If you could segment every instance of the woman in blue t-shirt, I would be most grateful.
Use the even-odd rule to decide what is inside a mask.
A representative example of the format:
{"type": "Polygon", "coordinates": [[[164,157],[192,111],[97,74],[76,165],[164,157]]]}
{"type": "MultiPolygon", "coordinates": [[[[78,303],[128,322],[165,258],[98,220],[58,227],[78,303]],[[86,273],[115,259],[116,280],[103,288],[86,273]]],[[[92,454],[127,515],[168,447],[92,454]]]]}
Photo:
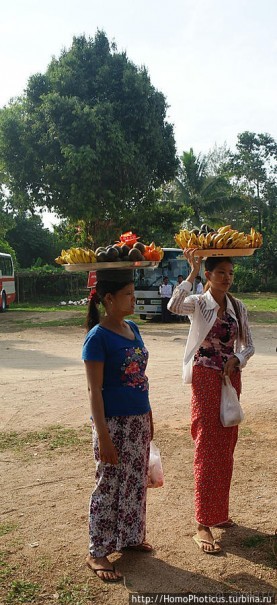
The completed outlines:
{"type": "Polygon", "coordinates": [[[153,437],[153,425],[148,393],[148,380],[145,374],[148,355],[136,323],[123,319],[134,312],[135,300],[132,270],[98,270],[96,290],[91,297],[87,320],[88,332],[84,343],[82,357],[85,363],[93,425],[93,442],[96,465],[96,485],[91,497],[90,504],[89,534],[90,538],[89,553],[86,562],[101,580],[113,582],[122,580],[122,576],[110,563],[107,556],[113,552],[128,548],[150,552],[153,548],[145,541],[146,523],[146,495],[150,439],[153,437]],[[98,306],[100,302],[105,306],[105,315],[100,321],[98,306]]]}

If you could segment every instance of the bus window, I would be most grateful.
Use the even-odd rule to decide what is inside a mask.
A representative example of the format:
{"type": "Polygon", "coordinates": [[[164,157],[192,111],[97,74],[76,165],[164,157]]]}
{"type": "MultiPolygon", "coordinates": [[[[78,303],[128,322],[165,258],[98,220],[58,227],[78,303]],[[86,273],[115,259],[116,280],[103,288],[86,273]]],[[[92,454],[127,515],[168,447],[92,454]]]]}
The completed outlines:
{"type": "Polygon", "coordinates": [[[169,281],[174,287],[177,282],[178,275],[182,274],[185,280],[189,272],[189,266],[186,260],[178,258],[182,255],[182,250],[174,248],[164,248],[164,256],[157,268],[153,269],[149,268],[139,269],[135,271],[135,292],[136,302],[135,313],[139,314],[142,319],[149,318],[161,314],[161,301],[159,293],[159,288],[165,276],[169,277],[169,281]]]}
{"type": "Polygon", "coordinates": [[[152,270],[147,268],[143,269],[139,269],[135,271],[135,288],[155,288],[155,285],[160,282],[161,277],[162,273],[159,267],[157,268],[152,270]]]}

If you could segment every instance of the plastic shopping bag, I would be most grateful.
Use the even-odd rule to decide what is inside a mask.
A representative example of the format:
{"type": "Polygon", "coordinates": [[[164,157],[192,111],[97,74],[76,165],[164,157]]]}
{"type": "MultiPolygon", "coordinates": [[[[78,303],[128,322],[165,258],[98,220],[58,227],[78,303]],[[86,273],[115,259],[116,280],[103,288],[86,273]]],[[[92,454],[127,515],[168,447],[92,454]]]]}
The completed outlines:
{"type": "Polygon", "coordinates": [[[148,483],[147,487],[155,488],[158,487],[162,487],[164,484],[164,478],[161,459],[160,452],[159,448],[155,444],[152,440],[150,444],[149,468],[148,473],[148,483]]]}
{"type": "Polygon", "coordinates": [[[222,383],[222,388],[220,410],[220,418],[221,422],[224,427],[228,427],[235,426],[241,423],[244,418],[244,414],[237,396],[237,393],[231,382],[229,377],[227,375],[225,378],[226,384],[222,383]]]}

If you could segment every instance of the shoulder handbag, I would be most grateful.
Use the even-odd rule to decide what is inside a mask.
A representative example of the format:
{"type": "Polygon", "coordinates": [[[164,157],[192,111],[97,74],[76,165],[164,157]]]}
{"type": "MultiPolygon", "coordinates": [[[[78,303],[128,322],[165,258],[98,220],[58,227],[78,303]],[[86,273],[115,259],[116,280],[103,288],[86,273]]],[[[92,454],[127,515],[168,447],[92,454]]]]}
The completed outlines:
{"type": "Polygon", "coordinates": [[[226,385],[223,381],[222,384],[221,400],[220,409],[220,418],[221,422],[224,427],[228,427],[235,426],[241,423],[244,418],[244,414],[237,396],[237,393],[231,382],[229,377],[227,376],[225,377],[226,385]]]}

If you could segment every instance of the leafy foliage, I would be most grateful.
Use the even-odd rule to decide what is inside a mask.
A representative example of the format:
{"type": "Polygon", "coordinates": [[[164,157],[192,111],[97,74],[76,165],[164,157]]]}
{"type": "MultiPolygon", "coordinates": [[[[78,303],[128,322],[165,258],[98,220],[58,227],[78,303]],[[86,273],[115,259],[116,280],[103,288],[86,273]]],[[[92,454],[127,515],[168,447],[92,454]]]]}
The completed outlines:
{"type": "Polygon", "coordinates": [[[59,253],[61,243],[53,233],[43,227],[42,218],[37,215],[28,216],[27,212],[16,216],[14,220],[14,226],[6,233],[5,238],[8,246],[12,247],[15,251],[18,262],[21,268],[31,267],[33,265],[39,266],[48,263],[53,264],[54,257],[59,253]]]}
{"type": "Polygon", "coordinates": [[[230,155],[229,161],[226,166],[235,190],[244,197],[245,203],[236,219],[240,221],[241,229],[248,229],[252,226],[263,233],[263,246],[259,254],[259,261],[256,267],[256,274],[261,288],[266,288],[270,282],[272,288],[276,288],[277,258],[277,183],[276,179],[277,169],[277,142],[268,134],[257,134],[246,131],[238,135],[237,151],[230,155]]]}
{"type": "Polygon", "coordinates": [[[129,61],[125,53],[118,53],[115,46],[111,47],[104,32],[98,31],[94,40],[83,36],[74,38],[70,49],[62,52],[60,58],[52,60],[45,74],[36,74],[29,79],[26,95],[2,110],[0,118],[0,155],[2,168],[2,179],[11,193],[11,202],[22,208],[46,207],[73,221],[84,220],[88,231],[95,241],[99,235],[99,223],[121,222],[140,205],[140,201],[147,192],[173,177],[177,167],[175,145],[172,126],[166,121],[166,104],[164,96],[152,86],[146,68],[139,68],[129,61]]]}
{"type": "Polygon", "coordinates": [[[0,194],[0,237],[4,237],[7,230],[12,227],[13,223],[13,218],[12,214],[7,211],[5,202],[4,198],[4,194],[2,198],[1,193],[0,194]]]}
{"type": "Polygon", "coordinates": [[[16,257],[15,252],[11,246],[9,245],[7,241],[1,238],[0,239],[0,252],[7,254],[11,254],[14,260],[16,260],[16,257]]]}
{"type": "Polygon", "coordinates": [[[233,194],[232,186],[224,174],[217,174],[213,175],[209,173],[208,162],[207,157],[200,155],[197,158],[191,148],[189,152],[184,152],[181,158],[179,172],[173,184],[176,198],[181,203],[187,208],[187,214],[191,214],[189,220],[185,220],[185,224],[190,227],[195,225],[199,227],[203,222],[207,222],[215,227],[222,224],[223,214],[229,211],[234,212],[242,201],[240,197],[233,194]]]}
{"type": "Polygon", "coordinates": [[[245,202],[245,222],[261,231],[274,219],[276,222],[276,209],[277,187],[276,179],[277,169],[277,144],[269,134],[257,134],[246,131],[238,135],[237,151],[230,154],[229,161],[226,166],[230,176],[233,180],[236,189],[244,196],[245,202]]]}

